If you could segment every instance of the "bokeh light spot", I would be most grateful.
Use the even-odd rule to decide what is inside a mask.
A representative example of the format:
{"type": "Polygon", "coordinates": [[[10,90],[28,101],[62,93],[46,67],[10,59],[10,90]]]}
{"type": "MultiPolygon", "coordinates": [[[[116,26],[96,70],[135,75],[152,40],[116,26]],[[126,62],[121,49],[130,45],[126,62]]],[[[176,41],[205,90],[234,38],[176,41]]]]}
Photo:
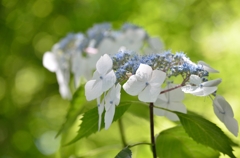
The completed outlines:
{"type": "Polygon", "coordinates": [[[32,11],[34,15],[38,17],[43,18],[49,15],[51,12],[53,8],[53,7],[50,1],[46,0],[38,0],[33,4],[32,9],[32,11]]]}
{"type": "Polygon", "coordinates": [[[15,147],[21,151],[26,151],[31,147],[32,143],[32,139],[31,135],[28,132],[20,130],[20,131],[15,132],[12,138],[12,142],[15,147]]]}
{"type": "Polygon", "coordinates": [[[60,146],[60,142],[61,138],[60,137],[56,138],[55,137],[57,133],[56,131],[48,131],[44,133],[40,136],[40,138],[36,141],[36,145],[40,152],[45,155],[50,155],[54,153],[58,150],[60,146]]]}
{"type": "Polygon", "coordinates": [[[7,8],[11,8],[11,7],[15,6],[15,4],[19,1],[17,0],[9,0],[11,1],[7,0],[2,0],[2,5],[7,8]]]}
{"type": "Polygon", "coordinates": [[[15,78],[15,87],[18,94],[23,93],[27,95],[31,95],[37,92],[37,90],[41,87],[42,83],[42,81],[41,77],[39,77],[38,71],[30,67],[22,69],[18,72],[15,78]]]}
{"type": "Polygon", "coordinates": [[[42,58],[43,52],[44,54],[47,50],[51,50],[52,45],[53,47],[54,42],[52,36],[51,36],[48,34],[44,32],[41,32],[39,33],[34,37],[33,42],[34,49],[38,52],[37,53],[36,55],[41,58],[42,58]]]}
{"type": "Polygon", "coordinates": [[[53,21],[53,25],[52,26],[55,33],[60,35],[64,34],[70,30],[70,24],[69,20],[64,16],[60,15],[53,21]]]}

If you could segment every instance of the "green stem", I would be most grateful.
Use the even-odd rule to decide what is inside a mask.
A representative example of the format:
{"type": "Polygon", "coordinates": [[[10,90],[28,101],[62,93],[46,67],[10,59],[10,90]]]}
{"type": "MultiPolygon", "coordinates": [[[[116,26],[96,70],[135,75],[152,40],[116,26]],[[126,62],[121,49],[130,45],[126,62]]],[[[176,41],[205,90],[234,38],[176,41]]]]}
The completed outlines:
{"type": "Polygon", "coordinates": [[[130,148],[140,145],[151,145],[152,147],[152,144],[150,143],[137,143],[135,144],[129,145],[126,147],[130,148]]]}
{"type": "Polygon", "coordinates": [[[118,121],[119,131],[120,129],[120,134],[122,142],[123,147],[126,147],[127,145],[125,136],[124,129],[121,117],[118,121]]]}
{"type": "Polygon", "coordinates": [[[156,147],[154,133],[154,124],[153,111],[153,107],[154,107],[153,103],[150,103],[149,107],[150,115],[150,130],[151,138],[152,148],[153,158],[157,158],[156,147]]]}

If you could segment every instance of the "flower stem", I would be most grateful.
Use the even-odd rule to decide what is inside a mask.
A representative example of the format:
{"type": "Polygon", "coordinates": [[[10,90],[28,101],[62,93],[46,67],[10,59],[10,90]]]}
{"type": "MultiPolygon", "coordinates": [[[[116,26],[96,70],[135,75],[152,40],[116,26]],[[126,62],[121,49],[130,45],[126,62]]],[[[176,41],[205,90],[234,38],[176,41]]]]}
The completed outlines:
{"type": "Polygon", "coordinates": [[[125,136],[124,129],[121,117],[118,121],[119,131],[120,129],[120,134],[122,142],[123,147],[126,147],[127,145],[125,136]]]}
{"type": "Polygon", "coordinates": [[[152,146],[152,144],[151,143],[147,143],[143,142],[141,143],[137,143],[130,145],[126,146],[129,148],[130,148],[140,145],[148,145],[152,146]]]}
{"type": "Polygon", "coordinates": [[[149,104],[150,118],[150,130],[151,138],[152,148],[153,158],[157,158],[156,147],[154,135],[154,126],[153,111],[153,107],[154,107],[153,103],[151,103],[149,104]]]}

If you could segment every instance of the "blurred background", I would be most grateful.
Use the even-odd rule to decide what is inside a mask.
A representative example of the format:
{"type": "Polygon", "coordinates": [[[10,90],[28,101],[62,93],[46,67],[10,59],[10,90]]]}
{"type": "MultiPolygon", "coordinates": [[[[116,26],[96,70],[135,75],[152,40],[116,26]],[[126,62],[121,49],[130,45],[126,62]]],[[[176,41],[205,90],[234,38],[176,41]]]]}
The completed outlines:
{"type": "MultiPolygon", "coordinates": [[[[76,121],[75,125],[66,133],[56,139],[54,137],[64,121],[70,102],[62,99],[58,91],[58,86],[55,74],[50,72],[42,66],[42,57],[45,52],[51,50],[51,47],[70,32],[84,32],[96,23],[111,22],[115,28],[119,28],[123,23],[128,22],[141,26],[152,36],[159,36],[164,43],[165,49],[174,51],[183,51],[195,62],[202,60],[221,72],[210,76],[212,79],[219,78],[223,80],[218,89],[218,93],[225,97],[235,112],[235,117],[240,123],[240,84],[239,80],[240,56],[240,1],[236,0],[207,1],[195,0],[151,0],[147,1],[135,0],[61,0],[1,0],[0,5],[0,158],[57,158],[94,157],[114,157],[121,148],[121,141],[116,123],[114,123],[108,131],[104,130],[67,147],[61,147],[60,142],[67,142],[75,136],[80,122],[76,121]]],[[[187,108],[207,118],[218,125],[228,135],[236,142],[240,144],[240,137],[234,137],[216,117],[213,111],[212,102],[209,98],[186,95],[185,104],[187,108]]],[[[130,113],[125,113],[123,119],[127,140],[130,144],[143,141],[149,141],[149,122],[145,119],[134,116],[130,113]]],[[[148,146],[133,147],[133,158],[148,158],[151,152],[148,146]]],[[[161,117],[155,117],[156,125],[156,133],[175,124],[161,117]]],[[[236,157],[240,156],[240,148],[234,148],[236,157]]]]}

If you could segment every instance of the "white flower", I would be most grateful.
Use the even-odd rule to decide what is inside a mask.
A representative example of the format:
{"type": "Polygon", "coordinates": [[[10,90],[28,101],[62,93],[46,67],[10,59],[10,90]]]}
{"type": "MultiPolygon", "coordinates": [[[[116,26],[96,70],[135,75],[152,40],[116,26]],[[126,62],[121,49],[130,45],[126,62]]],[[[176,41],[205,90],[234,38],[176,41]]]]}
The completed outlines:
{"type": "Polygon", "coordinates": [[[110,126],[113,120],[113,119],[115,112],[115,106],[117,106],[119,104],[120,100],[120,94],[121,86],[119,83],[115,86],[114,86],[110,89],[105,97],[105,112],[106,110],[104,119],[105,125],[105,129],[108,129],[110,126]]]}
{"type": "Polygon", "coordinates": [[[153,38],[148,38],[147,43],[148,43],[148,47],[145,47],[144,52],[145,54],[158,53],[162,52],[164,47],[162,42],[161,41],[158,37],[151,37],[153,38]]]}
{"type": "Polygon", "coordinates": [[[220,73],[218,72],[220,71],[216,70],[209,65],[203,61],[198,61],[198,64],[203,66],[203,69],[211,73],[220,73]]]}
{"type": "Polygon", "coordinates": [[[197,96],[205,96],[209,95],[213,93],[217,90],[217,85],[221,83],[221,79],[217,79],[201,83],[201,81],[202,81],[200,77],[196,75],[191,75],[190,78],[190,84],[192,85],[187,85],[183,87],[182,86],[182,91],[184,91],[186,93],[190,93],[197,96]]]}
{"type": "Polygon", "coordinates": [[[229,131],[237,137],[238,135],[239,127],[238,129],[238,124],[237,120],[233,118],[234,116],[233,111],[229,103],[221,96],[216,96],[213,101],[213,105],[214,111],[216,115],[219,119],[219,120],[223,122],[229,131]]]}
{"type": "MultiPolygon", "coordinates": [[[[183,112],[181,113],[186,113],[187,111],[185,105],[182,103],[181,102],[184,98],[184,94],[179,88],[165,93],[164,94],[160,94],[155,103],[153,104],[156,106],[160,107],[174,111],[183,112]]],[[[173,121],[175,121],[179,120],[179,119],[176,114],[169,112],[168,111],[156,108],[154,108],[154,114],[155,114],[159,116],[164,116],[173,121]]],[[[172,88],[176,86],[175,84],[168,84],[167,88],[166,89],[172,88]]]]}
{"type": "Polygon", "coordinates": [[[102,56],[101,57],[97,62],[96,65],[96,70],[94,73],[92,80],[88,81],[85,86],[85,95],[87,100],[89,101],[97,98],[101,96],[103,93],[104,92],[108,90],[113,86],[116,81],[116,77],[114,72],[112,69],[112,59],[106,54],[102,56]]]}
{"type": "Polygon", "coordinates": [[[69,85],[70,76],[68,60],[68,57],[64,54],[59,50],[57,49],[58,45],[58,44],[54,46],[53,52],[46,52],[43,57],[43,63],[44,67],[48,69],[49,71],[54,72],[56,73],[57,79],[59,86],[59,90],[62,97],[66,99],[71,99],[72,95],[68,83],[69,85]],[[59,53],[56,52],[60,51],[59,53]]]}
{"type": "Polygon", "coordinates": [[[123,86],[124,90],[129,94],[133,96],[139,95],[138,96],[139,100],[145,102],[155,102],[157,98],[160,93],[161,89],[161,85],[164,81],[166,77],[166,73],[162,71],[158,70],[151,70],[153,69],[149,66],[145,64],[140,64],[139,68],[137,69],[136,74],[131,76],[128,80],[123,86]]]}

